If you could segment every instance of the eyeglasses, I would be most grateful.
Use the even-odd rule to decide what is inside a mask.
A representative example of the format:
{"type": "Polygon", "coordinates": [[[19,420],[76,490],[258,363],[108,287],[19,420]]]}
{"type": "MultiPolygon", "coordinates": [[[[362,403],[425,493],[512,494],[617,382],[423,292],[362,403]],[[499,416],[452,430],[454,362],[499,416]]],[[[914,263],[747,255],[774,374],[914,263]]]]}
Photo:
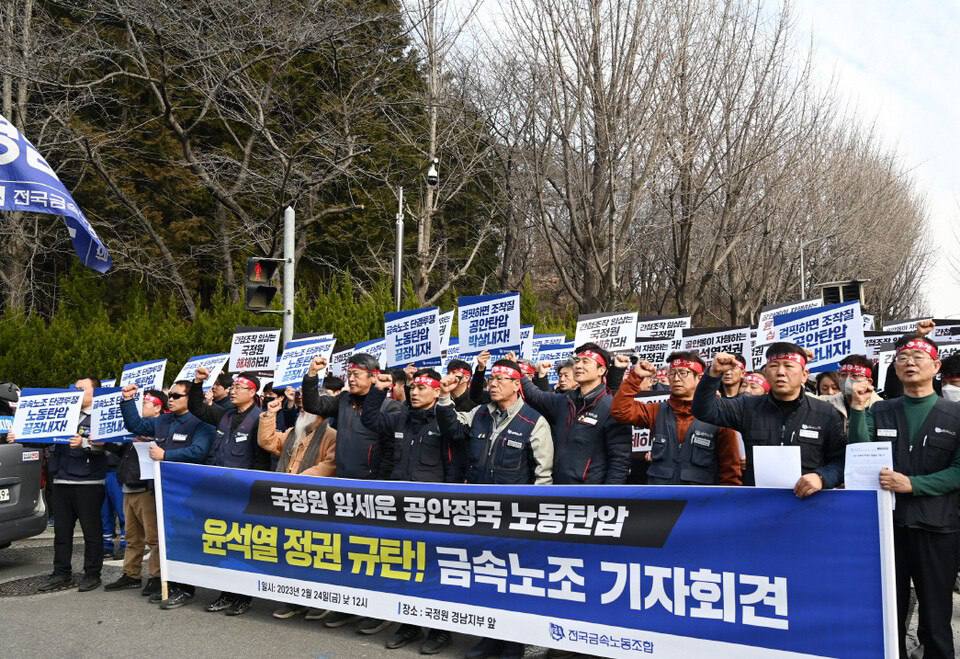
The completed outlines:
{"type": "Polygon", "coordinates": [[[896,356],[895,361],[898,364],[904,365],[902,364],[912,363],[916,365],[919,365],[927,361],[933,361],[930,357],[924,353],[915,353],[909,354],[905,353],[901,353],[896,356]]]}
{"type": "Polygon", "coordinates": [[[186,394],[178,393],[169,393],[167,397],[169,401],[170,400],[178,400],[186,397],[186,394]]]}
{"type": "Polygon", "coordinates": [[[667,378],[675,378],[684,379],[692,375],[693,371],[686,369],[681,368],[679,369],[671,369],[667,371],[667,378]]]}
{"type": "Polygon", "coordinates": [[[515,381],[515,379],[510,377],[502,376],[493,376],[489,378],[489,382],[503,383],[501,382],[515,381]]]}

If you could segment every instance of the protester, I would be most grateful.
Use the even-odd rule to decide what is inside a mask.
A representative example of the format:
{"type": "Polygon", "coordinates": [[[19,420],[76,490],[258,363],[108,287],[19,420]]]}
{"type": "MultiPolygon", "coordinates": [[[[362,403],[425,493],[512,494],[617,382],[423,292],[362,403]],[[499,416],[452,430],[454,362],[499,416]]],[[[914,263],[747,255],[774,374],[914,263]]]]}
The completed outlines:
{"type": "MultiPolygon", "coordinates": [[[[554,451],[552,478],[554,484],[624,484],[629,473],[632,448],[632,430],[611,417],[612,398],[604,382],[613,357],[596,343],[585,343],[575,349],[573,374],[577,387],[569,392],[550,393],[541,390],[527,377],[522,378],[522,394],[526,403],[546,418],[550,425],[554,451]]],[[[541,363],[541,369],[549,369],[549,363],[541,363]]]]}
{"type": "Polygon", "coordinates": [[[770,389],[769,383],[761,373],[755,372],[750,372],[745,374],[741,383],[741,395],[760,396],[766,395],[770,389]]]}
{"type": "MultiPolygon", "coordinates": [[[[838,391],[831,395],[820,395],[821,399],[831,404],[843,417],[845,431],[847,426],[851,398],[854,386],[859,383],[872,383],[872,363],[863,355],[851,355],[841,360],[839,371],[835,374],[838,391]]],[[[871,396],[868,406],[883,399],[874,392],[871,396]]]]}
{"type": "MultiPolygon", "coordinates": [[[[215,427],[216,432],[206,464],[224,467],[269,470],[270,464],[269,456],[252,438],[258,436],[259,408],[256,404],[256,398],[260,385],[259,377],[251,373],[240,373],[234,380],[230,389],[230,401],[233,407],[225,408],[217,404],[206,406],[203,401],[202,383],[210,376],[208,370],[202,367],[197,369],[194,382],[189,391],[188,410],[200,420],[215,427]]],[[[252,600],[250,596],[222,592],[215,601],[208,605],[205,610],[209,612],[224,612],[229,616],[242,615],[249,610],[252,600]]]]}
{"type": "MultiPolygon", "coordinates": [[[[55,444],[50,448],[49,477],[53,480],[52,503],[54,518],[54,561],[53,572],[37,589],[42,593],[69,588],[74,585],[72,570],[73,539],[76,522],[80,522],[84,541],[83,575],[78,584],[78,592],[92,591],[100,586],[103,560],[102,526],[101,509],[103,503],[106,468],[105,447],[91,443],[89,436],[94,389],[100,386],[99,378],[85,377],[76,381],[74,387],[83,391],[80,419],[77,432],[67,444],[55,444]]],[[[12,442],[16,440],[15,434],[9,433],[6,440],[12,442]]]]}
{"type": "MultiPolygon", "coordinates": [[[[747,369],[746,360],[744,356],[740,354],[733,354],[735,361],[735,366],[724,373],[722,379],[722,385],[720,391],[720,395],[725,398],[732,398],[740,395],[740,386],[747,369]]],[[[674,384],[673,382],[669,382],[672,391],[674,384]]]]}
{"type": "Polygon", "coordinates": [[[465,412],[473,409],[478,405],[470,397],[469,392],[471,380],[473,375],[471,367],[466,361],[458,359],[452,359],[447,363],[446,374],[456,376],[458,385],[451,395],[451,397],[457,410],[465,412]]]}
{"type": "MultiPolygon", "coordinates": [[[[376,358],[366,353],[354,353],[346,367],[347,379],[347,391],[333,396],[320,396],[318,389],[318,373],[327,368],[327,358],[320,356],[312,361],[302,382],[303,410],[323,418],[336,417],[337,438],[335,451],[336,477],[364,479],[387,479],[393,469],[393,437],[369,429],[362,423],[361,414],[364,401],[380,374],[379,364],[376,358]]],[[[358,633],[375,634],[389,626],[389,622],[364,617],[358,625],[358,633]]],[[[324,625],[333,628],[342,626],[354,620],[357,616],[344,612],[332,612],[324,618],[324,625]]],[[[383,403],[383,412],[393,413],[401,411],[401,405],[396,401],[386,399],[383,403]]]]}
{"type": "Polygon", "coordinates": [[[722,352],[715,356],[710,368],[697,385],[692,404],[692,413],[697,419],[715,425],[733,428],[741,433],[746,452],[746,468],[742,478],[745,485],[755,485],[752,455],[753,446],[799,445],[801,454],[801,475],[794,488],[794,493],[801,498],[813,495],[823,489],[835,488],[842,481],[845,444],[842,419],[837,411],[827,403],[805,394],[804,385],[807,379],[807,353],[802,347],[786,342],[776,342],[767,347],[765,355],[767,361],[763,371],[771,389],[766,396],[746,396],[724,399],[717,396],[723,373],[738,366],[735,357],[722,352]]]}
{"type": "MultiPolygon", "coordinates": [[[[420,482],[455,482],[463,476],[456,467],[463,461],[456,459],[457,454],[463,452],[442,437],[437,424],[435,409],[441,386],[441,376],[434,369],[419,369],[414,372],[410,383],[408,403],[398,411],[384,411],[383,405],[386,393],[395,387],[395,380],[388,376],[380,375],[375,387],[370,390],[363,402],[361,419],[364,425],[377,434],[394,438],[392,480],[420,482]]],[[[403,623],[385,643],[387,649],[401,648],[421,638],[423,631],[419,626],[403,623]]],[[[452,641],[449,631],[430,629],[420,648],[420,654],[437,654],[452,641]]],[[[450,376],[460,385],[460,379],[455,374],[450,376]]]]}
{"type": "Polygon", "coordinates": [[[224,410],[232,409],[234,406],[230,397],[230,392],[233,382],[233,378],[229,373],[221,372],[214,382],[210,391],[212,398],[212,404],[224,410]]]}
{"type": "Polygon", "coordinates": [[[868,408],[873,388],[870,382],[858,382],[853,385],[850,416],[850,441],[888,441],[892,443],[893,469],[881,469],[878,477],[881,488],[896,493],[896,504],[893,512],[899,647],[901,657],[906,657],[906,625],[911,582],[916,593],[919,615],[918,636],[925,659],[953,659],[955,655],[951,622],[953,606],[952,597],[960,553],[960,404],[938,397],[934,389],[934,379],[941,366],[936,343],[923,334],[904,335],[895,343],[896,355],[894,363],[904,394],[896,399],[876,402],[868,408]]]}
{"type": "Polygon", "coordinates": [[[842,392],[841,381],[837,373],[827,371],[817,374],[816,379],[816,394],[822,397],[828,397],[833,396],[842,392]]]}
{"type": "Polygon", "coordinates": [[[635,395],[650,388],[647,384],[656,373],[656,368],[648,361],[640,360],[629,374],[613,399],[611,412],[614,418],[622,423],[649,429],[652,436],[651,450],[642,455],[650,463],[646,473],[648,484],[742,485],[738,440],[735,432],[728,428],[722,428],[696,419],[691,411],[693,396],[705,368],[705,362],[694,352],[674,352],[668,358],[668,376],[672,382],[669,400],[662,402],[640,402],[635,400],[635,395]]]}
{"type": "Polygon", "coordinates": [[[953,402],[960,402],[960,353],[955,353],[942,360],[940,372],[942,380],[941,394],[946,399],[953,402]]]}
{"type": "MultiPolygon", "coordinates": [[[[322,418],[306,412],[299,413],[291,429],[283,431],[277,429],[277,420],[281,415],[288,396],[283,402],[278,398],[270,402],[260,417],[258,432],[259,446],[278,458],[276,472],[314,476],[331,477],[336,475],[335,457],[336,431],[322,418]]],[[[273,612],[273,618],[288,619],[303,613],[308,620],[321,620],[329,613],[325,610],[313,609],[293,604],[285,604],[273,612]]]]}
{"type": "MultiPolygon", "coordinates": [[[[550,429],[546,420],[520,397],[522,373],[517,362],[504,359],[495,362],[492,368],[488,389],[491,402],[468,412],[456,412],[449,396],[458,384],[456,377],[448,376],[441,382],[441,395],[436,410],[438,426],[444,439],[452,446],[468,446],[469,460],[466,476],[468,483],[519,484],[548,484],[552,483],[553,445],[550,429]]],[[[520,643],[484,638],[467,652],[466,659],[480,659],[491,656],[498,656],[502,659],[521,659],[525,647],[520,643]]]]}
{"type": "Polygon", "coordinates": [[[344,381],[340,378],[333,375],[328,375],[323,379],[322,387],[327,395],[334,396],[341,392],[345,385],[344,381]]]}
{"type": "MultiPolygon", "coordinates": [[[[166,396],[158,396],[155,390],[144,395],[143,417],[138,413],[136,403],[137,386],[129,384],[123,388],[120,408],[126,430],[143,438],[153,438],[156,444],[149,449],[152,460],[200,464],[205,461],[214,439],[214,426],[203,422],[189,411],[188,397],[193,385],[188,381],[180,380],[174,383],[166,396]],[[152,414],[157,406],[151,397],[166,405],[168,414],[152,414]]],[[[132,446],[127,445],[121,460],[120,473],[124,476],[125,488],[132,490],[125,497],[131,531],[124,559],[124,573],[118,581],[107,585],[106,590],[125,588],[132,580],[139,583],[144,541],[152,548],[148,562],[148,581],[141,594],[150,596],[150,603],[159,603],[161,609],[168,610],[178,608],[192,601],[195,593],[195,586],[169,582],[167,599],[162,599],[159,581],[159,551],[156,541],[158,535],[155,498],[152,480],[142,482],[138,457],[132,446]]]]}
{"type": "Polygon", "coordinates": [[[578,387],[574,377],[574,362],[571,358],[558,364],[555,368],[558,380],[554,391],[561,393],[572,391],[578,387]]]}

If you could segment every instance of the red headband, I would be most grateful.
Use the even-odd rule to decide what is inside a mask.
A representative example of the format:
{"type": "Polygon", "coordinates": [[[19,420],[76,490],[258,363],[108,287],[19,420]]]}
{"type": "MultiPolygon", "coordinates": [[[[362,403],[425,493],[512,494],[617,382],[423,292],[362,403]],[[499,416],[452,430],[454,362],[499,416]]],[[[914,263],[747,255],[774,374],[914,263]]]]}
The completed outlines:
{"type": "Polygon", "coordinates": [[[744,376],[744,380],[748,383],[761,386],[765,392],[769,392],[770,388],[770,384],[764,377],[757,373],[749,373],[744,376]]]}
{"type": "Polygon", "coordinates": [[[781,360],[791,361],[805,367],[807,363],[806,357],[801,355],[798,353],[783,353],[771,356],[767,359],[768,363],[781,360]]]}
{"type": "Polygon", "coordinates": [[[695,361],[683,359],[676,359],[669,363],[671,368],[686,368],[700,375],[704,374],[702,365],[695,361]]]}
{"type": "Polygon", "coordinates": [[[603,367],[607,367],[607,363],[601,354],[591,350],[584,350],[578,353],[577,352],[577,357],[584,357],[589,358],[595,361],[598,365],[603,367]]]}
{"type": "Polygon", "coordinates": [[[511,379],[520,380],[522,377],[522,373],[512,368],[500,365],[502,366],[494,366],[491,370],[491,377],[498,376],[502,376],[511,379]]]}
{"type": "Polygon", "coordinates": [[[234,384],[241,384],[246,388],[254,391],[258,391],[258,386],[251,380],[247,378],[243,377],[238,377],[234,380],[234,384]]]}
{"type": "Polygon", "coordinates": [[[536,374],[536,368],[532,365],[521,361],[518,365],[522,373],[528,377],[534,377],[536,374]]]}
{"type": "Polygon", "coordinates": [[[143,397],[145,402],[149,402],[155,406],[162,409],[164,406],[162,400],[155,396],[147,394],[143,397]]]}
{"type": "Polygon", "coordinates": [[[871,376],[871,369],[867,367],[853,364],[846,364],[840,366],[839,372],[846,375],[870,378],[871,376]]]}
{"type": "Polygon", "coordinates": [[[369,369],[361,365],[352,362],[347,364],[346,370],[352,370],[350,369],[367,371],[371,376],[376,376],[380,374],[379,369],[369,369]]]}
{"type": "Polygon", "coordinates": [[[426,386],[430,387],[434,389],[440,389],[441,385],[440,381],[427,375],[421,375],[414,378],[411,383],[411,386],[415,386],[419,385],[426,386]]]}
{"type": "Polygon", "coordinates": [[[448,374],[461,375],[465,378],[469,379],[472,377],[472,373],[468,370],[463,368],[457,368],[449,371],[448,374]]]}
{"type": "Polygon", "coordinates": [[[896,351],[897,355],[906,350],[918,350],[927,354],[934,360],[938,359],[938,349],[925,340],[919,339],[912,339],[896,351]]]}

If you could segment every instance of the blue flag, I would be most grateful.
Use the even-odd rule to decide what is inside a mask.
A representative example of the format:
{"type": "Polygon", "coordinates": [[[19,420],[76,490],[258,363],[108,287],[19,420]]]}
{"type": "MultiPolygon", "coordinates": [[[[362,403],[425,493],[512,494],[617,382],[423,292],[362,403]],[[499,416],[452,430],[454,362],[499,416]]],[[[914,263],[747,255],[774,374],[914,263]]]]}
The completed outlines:
{"type": "Polygon", "coordinates": [[[19,131],[1,115],[0,118],[0,211],[44,213],[63,216],[75,250],[84,265],[99,272],[106,272],[112,265],[112,260],[106,248],[53,170],[39,153],[19,131]]]}

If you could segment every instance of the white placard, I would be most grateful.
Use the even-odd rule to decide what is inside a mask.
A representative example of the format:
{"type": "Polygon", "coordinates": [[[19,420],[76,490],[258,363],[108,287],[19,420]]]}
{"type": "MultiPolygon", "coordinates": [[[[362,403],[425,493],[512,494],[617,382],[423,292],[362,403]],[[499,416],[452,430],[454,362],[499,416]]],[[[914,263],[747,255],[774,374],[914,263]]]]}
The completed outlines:
{"type": "Polygon", "coordinates": [[[273,382],[274,390],[279,393],[288,386],[298,390],[301,386],[304,375],[308,372],[311,361],[318,356],[326,358],[329,364],[335,341],[334,337],[322,339],[304,339],[288,342],[278,361],[273,382]]]}
{"type": "Polygon", "coordinates": [[[489,295],[460,297],[458,303],[458,324],[461,355],[475,355],[485,350],[492,351],[519,350],[521,341],[520,328],[520,297],[517,292],[489,295]]]}
{"type": "Polygon", "coordinates": [[[636,339],[637,312],[621,312],[619,313],[603,313],[583,315],[578,318],[574,342],[577,347],[590,341],[611,352],[629,351],[633,349],[636,339]]]}
{"type": "Polygon", "coordinates": [[[385,348],[385,359],[387,368],[402,368],[410,363],[422,367],[439,366],[441,354],[439,311],[437,307],[430,307],[420,309],[386,313],[384,326],[385,348]]]}
{"type": "MultiPolygon", "coordinates": [[[[97,388],[94,392],[91,415],[90,437],[93,441],[106,442],[128,441],[132,438],[132,434],[126,430],[120,409],[120,403],[122,399],[121,388],[97,388]]],[[[141,410],[144,389],[139,389],[137,393],[137,409],[141,410]]]]}
{"type": "Polygon", "coordinates": [[[150,448],[156,446],[156,441],[150,441],[148,442],[134,442],[133,445],[137,454],[141,480],[154,480],[154,465],[155,461],[149,455],[150,448]]]}
{"type": "Polygon", "coordinates": [[[753,446],[753,464],[756,487],[794,489],[802,474],[801,463],[801,450],[799,446],[753,446]]]}
{"type": "Polygon", "coordinates": [[[229,360],[229,371],[235,373],[250,371],[273,371],[276,366],[281,330],[256,329],[247,331],[239,331],[233,334],[229,360]]]}
{"type": "Polygon", "coordinates": [[[758,321],[756,338],[756,342],[763,344],[768,344],[774,341],[774,334],[773,330],[774,320],[775,316],[816,308],[823,306],[822,298],[815,298],[803,301],[769,306],[761,310],[758,316],[758,321]]]}
{"type": "Polygon", "coordinates": [[[783,315],[776,316],[774,328],[776,341],[783,341],[797,344],[813,352],[813,358],[807,363],[807,369],[811,372],[817,372],[837,370],[842,359],[848,356],[865,353],[864,334],[859,301],[851,301],[783,315]]]}
{"type": "Polygon", "coordinates": [[[17,438],[17,442],[28,443],[40,440],[66,442],[77,433],[83,398],[83,391],[58,389],[28,389],[21,391],[11,430],[17,438]]]}
{"type": "Polygon", "coordinates": [[[386,369],[386,341],[382,338],[378,338],[359,343],[354,347],[353,354],[364,353],[372,355],[378,362],[381,369],[386,369]]]}
{"type": "Polygon", "coordinates": [[[519,358],[530,360],[532,361],[534,357],[534,325],[526,325],[521,327],[521,343],[518,355],[519,358]]]}
{"type": "Polygon", "coordinates": [[[680,351],[696,351],[705,362],[709,362],[716,354],[723,352],[745,356],[750,353],[750,327],[740,327],[738,328],[692,328],[683,330],[683,337],[680,343],[680,351]]]}
{"type": "Polygon", "coordinates": [[[207,369],[209,375],[202,385],[203,390],[206,391],[212,388],[216,380],[221,374],[229,359],[230,355],[225,353],[219,354],[202,355],[191,357],[181,368],[174,381],[184,380],[192,382],[194,381],[196,370],[201,367],[207,369]]]}
{"type": "Polygon", "coordinates": [[[439,320],[440,338],[441,350],[444,351],[449,347],[455,310],[439,314],[439,320]]]}
{"type": "Polygon", "coordinates": [[[639,360],[644,360],[649,362],[658,368],[666,366],[666,361],[672,350],[672,340],[668,338],[667,339],[657,338],[653,339],[649,338],[645,338],[636,340],[634,352],[639,360]]]}
{"type": "Polygon", "coordinates": [[[141,390],[156,389],[163,390],[165,368],[167,363],[166,359],[126,364],[123,368],[119,384],[121,388],[130,384],[135,384],[141,390]]]}

